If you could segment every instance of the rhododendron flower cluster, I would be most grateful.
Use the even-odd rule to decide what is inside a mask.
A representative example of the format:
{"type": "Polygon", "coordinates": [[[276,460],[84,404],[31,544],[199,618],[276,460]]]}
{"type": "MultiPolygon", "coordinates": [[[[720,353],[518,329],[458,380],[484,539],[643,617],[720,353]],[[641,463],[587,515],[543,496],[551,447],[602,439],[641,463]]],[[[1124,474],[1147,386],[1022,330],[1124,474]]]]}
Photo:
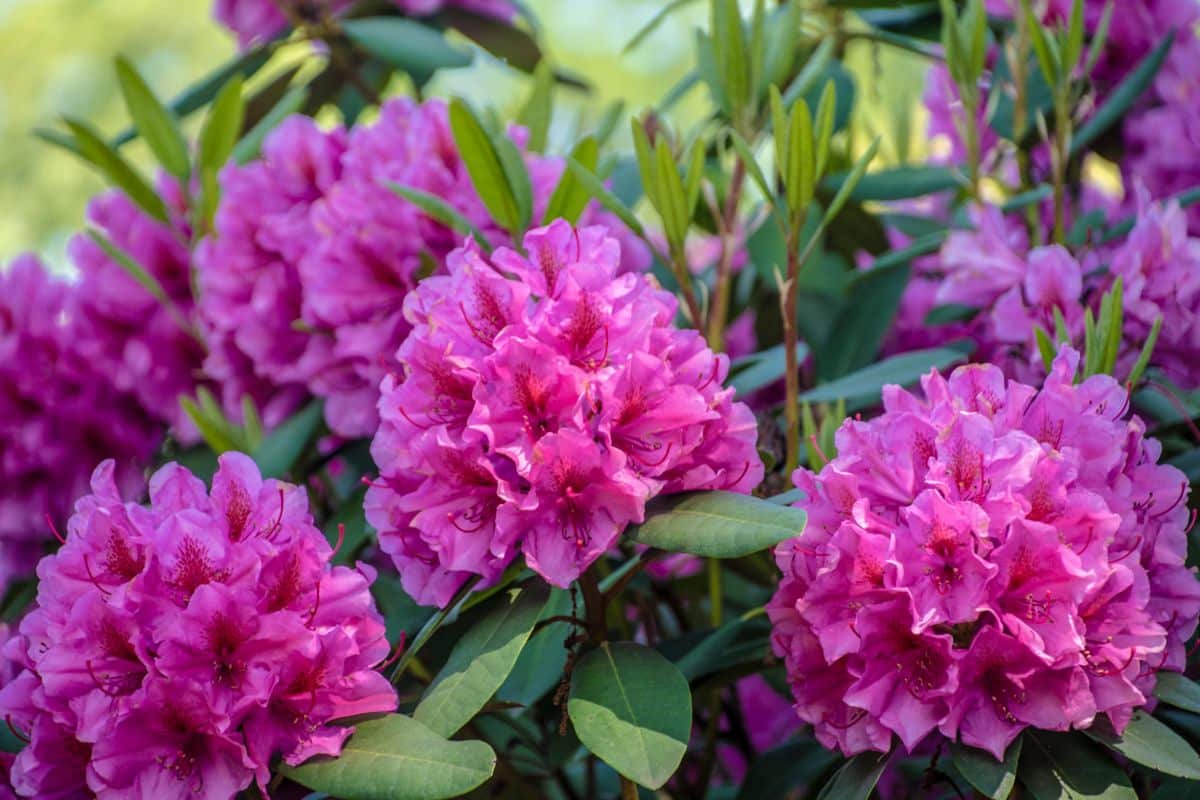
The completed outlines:
{"type": "Polygon", "coordinates": [[[275,757],[295,765],[316,754],[336,755],[353,729],[328,724],[333,720],[395,709],[396,698],[387,680],[372,668],[389,653],[382,622],[369,592],[373,571],[330,565],[332,549],[312,521],[303,489],[262,477],[249,457],[229,452],[221,457],[210,496],[203,483],[180,465],[166,465],[149,480],[150,507],[121,502],[111,460],[99,465],[92,478],[92,493],[78,501],[64,546],[40,563],[38,603],[3,652],[24,670],[0,692],[0,712],[31,741],[12,765],[12,783],[22,796],[65,797],[91,793],[100,798],[231,798],[254,781],[265,788],[275,757]]]}
{"type": "Polygon", "coordinates": [[[947,379],[934,372],[924,378],[920,396],[891,385],[884,390],[884,414],[868,422],[848,420],[837,434],[838,456],[817,474],[799,469],[794,476],[810,518],[804,534],[777,547],[776,560],[785,576],[768,610],[774,626],[773,648],[786,662],[799,713],[825,745],[848,753],[889,749],[895,734],[909,751],[935,732],[1000,756],[1024,727],[1058,730],[1085,727],[1104,714],[1120,732],[1135,709],[1150,701],[1157,670],[1183,670],[1186,643],[1200,616],[1200,583],[1185,565],[1188,481],[1181,472],[1158,462],[1160,447],[1137,417],[1126,417],[1127,394],[1112,377],[1096,376],[1074,385],[1078,354],[1064,348],[1041,390],[1006,379],[994,365],[960,367],[947,379]]]}
{"type": "MultiPolygon", "coordinates": [[[[202,312],[210,329],[210,353],[205,369],[222,385],[225,405],[234,413],[243,394],[266,399],[264,418],[270,425],[310,393],[326,399],[326,419],[334,433],[351,438],[375,432],[379,382],[396,367],[393,355],[410,328],[402,315],[403,301],[422,276],[442,263],[461,237],[394,192],[391,183],[437,196],[462,214],[495,245],[508,237],[493,221],[473,187],[450,130],[446,104],[436,99],[420,104],[399,97],[382,105],[378,120],[347,133],[340,129],[323,131],[305,116],[288,119],[266,139],[262,160],[243,166],[231,165],[221,174],[222,200],[215,217],[215,235],[202,242],[197,253],[202,312]]],[[[543,213],[562,172],[562,161],[526,154],[537,218],[543,213]]],[[[638,272],[649,265],[646,251],[633,248],[623,267],[638,272]]],[[[509,133],[523,147],[525,131],[514,127],[509,133]]],[[[585,218],[600,219],[602,214],[589,209],[585,218]]]]}
{"type": "MultiPolygon", "coordinates": [[[[243,47],[274,38],[298,20],[304,22],[319,22],[323,17],[341,15],[353,6],[353,0],[238,0],[216,0],[213,17],[237,36],[239,44],[243,47]]],[[[508,0],[393,0],[395,6],[404,14],[416,17],[430,16],[446,8],[460,8],[474,13],[509,21],[516,15],[516,7],[508,0]]]]}
{"type": "Polygon", "coordinates": [[[52,527],[64,524],[74,499],[86,489],[89,474],[103,458],[115,459],[114,479],[125,488],[140,480],[140,471],[154,452],[161,434],[131,394],[113,386],[108,364],[92,362],[89,346],[76,332],[71,286],[50,276],[36,257],[21,257],[0,274],[0,594],[8,588],[10,580],[30,573],[51,537],[52,527]]]}
{"type": "Polygon", "coordinates": [[[384,379],[379,407],[382,423],[371,449],[382,475],[366,496],[368,518],[399,569],[406,591],[420,602],[444,605],[471,574],[492,580],[520,553],[528,565],[555,585],[565,586],[614,544],[627,523],[641,521],[646,501],[657,494],[699,489],[749,490],[761,480],[763,469],[755,448],[754,416],[722,386],[729,360],[710,351],[696,331],[673,328],[676,301],[640,274],[620,274],[620,244],[601,227],[574,228],[561,220],[525,235],[525,255],[501,247],[488,259],[473,242],[449,255],[449,274],[427,278],[405,302],[405,316],[414,329],[397,353],[402,372],[384,379]]]}

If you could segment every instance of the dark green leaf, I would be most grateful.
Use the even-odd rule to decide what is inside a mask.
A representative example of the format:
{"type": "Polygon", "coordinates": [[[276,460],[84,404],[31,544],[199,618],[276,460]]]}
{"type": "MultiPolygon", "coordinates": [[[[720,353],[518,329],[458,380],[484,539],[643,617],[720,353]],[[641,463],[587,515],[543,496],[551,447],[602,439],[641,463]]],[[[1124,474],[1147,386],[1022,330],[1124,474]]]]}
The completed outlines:
{"type": "Polygon", "coordinates": [[[880,142],[878,136],[857,161],[838,189],[822,218],[821,229],[824,229],[835,218],[862,180],[867,168],[877,153],[880,142]]]}
{"type": "Polygon", "coordinates": [[[659,789],[674,774],[686,751],[692,723],[691,696],[686,679],[669,661],[652,649],[630,642],[604,643],[581,658],[573,673],[568,712],[579,739],[591,752],[626,777],[650,789],[659,789]]]}
{"type": "Polygon", "coordinates": [[[508,186],[517,204],[518,215],[516,228],[509,231],[516,236],[522,234],[529,226],[533,209],[532,185],[526,165],[520,152],[507,134],[501,133],[493,137],[493,145],[500,162],[508,186]]]}
{"type": "Polygon", "coordinates": [[[308,88],[301,86],[288,91],[274,108],[263,117],[235,146],[232,152],[233,160],[239,164],[245,164],[257,158],[260,152],[265,139],[285,118],[299,111],[308,98],[308,88]]]}
{"type": "Polygon", "coordinates": [[[138,72],[127,59],[119,56],[116,60],[116,71],[121,92],[126,106],[140,135],[163,167],[173,175],[185,181],[190,171],[188,148],[176,118],[154,94],[138,72]]]}
{"type": "Polygon", "coordinates": [[[503,684],[516,662],[549,598],[549,587],[541,581],[533,581],[522,587],[505,591],[492,603],[496,606],[457,641],[444,666],[424,693],[413,714],[414,719],[423,723],[433,731],[444,736],[452,736],[482,708],[503,684]]]}
{"type": "Polygon", "coordinates": [[[971,306],[960,304],[948,304],[934,307],[925,317],[924,324],[932,326],[973,319],[979,312],[979,309],[971,306]]]}
{"type": "Polygon", "coordinates": [[[1123,771],[1089,745],[1087,741],[1076,733],[1065,734],[1026,730],[1018,774],[1021,782],[1028,790],[1034,800],[1137,800],[1137,796],[1123,771]]]}
{"type": "Polygon", "coordinates": [[[322,404],[318,401],[314,401],[275,428],[252,454],[264,477],[282,477],[289,474],[304,451],[319,431],[323,418],[322,404]]]}
{"type": "MultiPolygon", "coordinates": [[[[563,644],[573,627],[567,622],[557,621],[542,626],[530,637],[515,665],[502,686],[496,693],[496,700],[528,706],[534,704],[558,685],[562,678],[567,658],[567,650],[563,644]]],[[[555,588],[539,619],[540,623],[552,616],[568,615],[572,610],[569,591],[555,588]]]]}
{"type": "Polygon", "coordinates": [[[1120,120],[1133,105],[1145,96],[1173,43],[1175,34],[1171,32],[1122,80],[1095,112],[1073,135],[1070,146],[1070,155],[1077,155],[1109,128],[1120,120]]]}
{"type": "Polygon", "coordinates": [[[954,742],[950,746],[950,752],[955,766],[958,770],[976,790],[993,800],[1007,800],[1012,792],[1016,781],[1018,765],[1023,740],[1019,737],[1008,747],[1003,761],[997,761],[993,755],[988,752],[954,742]]]}
{"type": "Polygon", "coordinates": [[[854,278],[846,290],[847,303],[838,314],[825,347],[817,352],[816,366],[820,377],[827,380],[842,376],[871,364],[876,360],[876,354],[897,312],[901,298],[909,280],[910,270],[908,262],[901,261],[882,267],[877,266],[854,278]]]}
{"type": "Polygon", "coordinates": [[[149,215],[162,222],[167,222],[168,216],[165,205],[142,175],[137,172],[120,154],[106,143],[87,122],[64,117],[64,122],[73,134],[80,154],[149,215]]]}
{"type": "Polygon", "coordinates": [[[425,79],[439,69],[462,67],[470,64],[472,57],[470,52],[451,45],[441,32],[413,20],[389,16],[346,20],[340,24],[346,36],[357,45],[385,63],[417,78],[425,79]]]}
{"type": "MultiPolygon", "coordinates": [[[[565,169],[556,188],[547,205],[542,224],[547,224],[557,218],[562,218],[573,224],[577,222],[591,197],[571,169],[565,169]]],[[[570,155],[570,159],[593,173],[597,167],[599,158],[599,146],[595,138],[588,136],[577,143],[570,155]]]]}
{"type": "Polygon", "coordinates": [[[780,542],[801,535],[807,518],[802,510],[777,506],[759,498],[727,491],[709,491],[666,496],[653,501],[648,505],[645,522],[628,531],[633,540],[660,549],[714,558],[738,558],[774,546],[780,542]]]}
{"type": "Polygon", "coordinates": [[[815,785],[821,776],[833,765],[837,756],[810,740],[797,740],[785,744],[761,754],[750,766],[735,800],[782,800],[793,795],[797,788],[815,785]]]}
{"type": "Polygon", "coordinates": [[[354,562],[357,554],[368,539],[369,528],[365,518],[363,506],[366,490],[366,486],[359,486],[342,504],[335,514],[331,516],[324,526],[324,532],[331,545],[335,545],[342,536],[341,545],[335,556],[335,564],[350,564],[354,562]],[[339,534],[339,526],[344,530],[339,534]]]}
{"type": "Polygon", "coordinates": [[[817,796],[817,800],[867,800],[887,765],[889,754],[867,751],[856,756],[845,763],[834,775],[817,796]]]}
{"type": "Polygon", "coordinates": [[[1200,685],[1183,675],[1171,672],[1162,671],[1157,674],[1154,695],[1167,704],[1196,713],[1200,713],[1200,685]]]}
{"type": "Polygon", "coordinates": [[[736,659],[739,654],[752,653],[754,658],[761,661],[768,653],[770,628],[763,618],[729,622],[714,630],[698,642],[690,642],[686,652],[675,661],[676,666],[690,682],[731,665],[731,655],[736,659]]]}
{"type": "MultiPolygon", "coordinates": [[[[786,362],[784,345],[780,344],[752,356],[749,364],[730,379],[729,383],[736,391],[739,397],[743,397],[784,378],[786,370],[786,362]]],[[[803,363],[808,357],[809,349],[803,342],[796,345],[796,363],[803,363]]]]}
{"type": "Polygon", "coordinates": [[[1170,728],[1142,710],[1137,710],[1123,732],[1118,736],[1105,719],[1101,719],[1084,731],[1088,736],[1116,751],[1133,761],[1168,775],[1196,780],[1200,780],[1200,757],[1187,742],[1170,728]]]}
{"type": "Polygon", "coordinates": [[[800,400],[810,402],[825,402],[844,399],[850,404],[870,403],[878,400],[881,390],[885,385],[894,384],[905,386],[913,383],[932,368],[943,369],[964,360],[970,351],[969,343],[962,347],[950,346],[912,351],[893,356],[827,383],[822,384],[800,395],[800,400]]]}
{"type": "MultiPolygon", "coordinates": [[[[955,168],[938,166],[901,166],[863,175],[849,197],[857,201],[890,201],[917,197],[958,188],[962,183],[962,177],[955,168]]],[[[847,179],[849,173],[844,172],[828,176],[823,182],[823,187],[826,191],[833,192],[841,188],[847,179]]]]}
{"type": "Polygon", "coordinates": [[[491,747],[480,741],[448,741],[413,719],[398,713],[356,725],[356,731],[344,745],[340,756],[335,759],[317,757],[298,767],[280,766],[280,773],[310,789],[347,800],[446,800],[464,795],[490,778],[495,768],[496,756],[491,747]]]}

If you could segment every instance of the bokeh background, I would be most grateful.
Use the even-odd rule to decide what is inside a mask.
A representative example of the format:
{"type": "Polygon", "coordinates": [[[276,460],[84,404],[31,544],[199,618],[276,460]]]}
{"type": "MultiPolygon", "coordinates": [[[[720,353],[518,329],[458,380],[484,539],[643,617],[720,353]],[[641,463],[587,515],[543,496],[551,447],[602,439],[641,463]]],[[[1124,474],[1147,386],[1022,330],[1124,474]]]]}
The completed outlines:
{"type": "MultiPolygon", "coordinates": [[[[53,125],[62,115],[86,118],[109,136],[118,133],[127,123],[111,64],[117,53],[130,57],[160,97],[172,97],[236,53],[233,38],[210,19],[212,0],[0,0],[0,209],[0,265],[22,251],[37,251],[58,269],[65,270],[65,243],[80,226],[88,198],[103,188],[102,182],[77,159],[34,138],[34,128],[53,125]]],[[[693,29],[706,20],[707,3],[695,3],[673,15],[632,53],[621,53],[628,39],[664,5],[665,0],[528,0],[542,28],[542,42],[550,59],[587,79],[594,86],[590,95],[564,91],[555,121],[559,142],[570,141],[573,127],[595,119],[612,99],[624,99],[628,113],[653,105],[690,69],[694,47],[693,29]]],[[[860,92],[853,129],[865,137],[883,131],[900,131],[885,138],[881,163],[906,160],[921,143],[919,105],[924,64],[894,51],[862,46],[849,54],[860,92]]],[[[481,54],[472,67],[440,74],[431,88],[431,94],[458,94],[505,111],[515,111],[527,92],[528,78],[481,54]]],[[[685,123],[693,120],[701,105],[697,88],[673,110],[673,117],[685,123]]],[[[138,141],[124,151],[145,167],[150,162],[138,141]]]]}

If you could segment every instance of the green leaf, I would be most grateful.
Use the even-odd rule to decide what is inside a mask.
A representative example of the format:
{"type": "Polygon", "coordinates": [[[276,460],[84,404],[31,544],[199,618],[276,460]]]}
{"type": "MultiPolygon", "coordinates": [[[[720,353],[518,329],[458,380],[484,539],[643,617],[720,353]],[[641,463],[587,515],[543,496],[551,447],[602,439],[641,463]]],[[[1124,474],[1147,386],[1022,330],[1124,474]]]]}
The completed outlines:
{"type": "Polygon", "coordinates": [[[32,130],[33,135],[44,142],[59,148],[79,158],[85,158],[82,150],[74,138],[55,129],[38,127],[32,130]]]}
{"type": "MultiPolygon", "coordinates": [[[[784,345],[780,344],[747,358],[748,364],[728,381],[739,397],[743,397],[784,378],[786,368],[786,355],[784,345]]],[[[796,363],[803,363],[809,354],[809,347],[802,342],[796,345],[796,363]]]]}
{"type": "Polygon", "coordinates": [[[300,110],[308,99],[309,91],[307,87],[299,86],[288,91],[273,108],[238,141],[232,152],[233,160],[238,164],[246,164],[258,157],[265,139],[284,119],[300,110]]]}
{"type": "Polygon", "coordinates": [[[674,157],[663,136],[656,141],[655,152],[656,161],[655,176],[658,184],[654,195],[658,200],[656,207],[662,219],[665,234],[669,242],[682,248],[690,223],[690,215],[687,209],[687,196],[674,157]]]}
{"type": "Polygon", "coordinates": [[[1075,733],[1061,734],[1030,730],[1025,732],[1018,775],[1021,782],[1028,790],[1033,800],[1137,800],[1137,795],[1133,790],[1125,773],[1112,762],[1090,747],[1085,739],[1075,733]]]}
{"type": "Polygon", "coordinates": [[[219,92],[205,120],[199,142],[198,164],[202,170],[219,170],[231,156],[241,131],[244,112],[244,105],[242,97],[243,81],[240,75],[235,75],[219,92]]]}
{"type": "Polygon", "coordinates": [[[1155,696],[1166,703],[1182,709],[1196,713],[1200,713],[1200,685],[1183,675],[1177,673],[1162,671],[1157,674],[1156,683],[1154,691],[1155,696]]]}
{"type": "Polygon", "coordinates": [[[877,137],[857,161],[834,196],[823,216],[821,228],[825,227],[835,218],[863,178],[867,168],[877,154],[881,138],[877,137]]]}
{"type": "Polygon", "coordinates": [[[472,62],[472,52],[451,45],[440,31],[415,21],[398,17],[388,16],[345,20],[340,23],[344,33],[354,43],[385,63],[423,81],[440,69],[463,67],[472,62]]]}
{"type": "Polygon", "coordinates": [[[125,104],[139,133],[157,159],[168,172],[186,182],[190,171],[188,148],[176,118],[154,94],[138,72],[126,58],[118,57],[115,62],[118,81],[125,104]]]}
{"type": "Polygon", "coordinates": [[[689,639],[687,649],[674,663],[687,680],[693,681],[737,663],[739,655],[749,655],[751,660],[761,661],[768,653],[770,629],[764,618],[750,619],[740,619],[724,624],[697,642],[689,639]]]}
{"type": "MultiPolygon", "coordinates": [[[[835,37],[830,36],[824,38],[809,57],[804,66],[782,94],[781,99],[784,107],[788,107],[799,98],[809,93],[817,84],[818,79],[823,75],[827,74],[830,68],[835,46],[835,37]]],[[[774,129],[777,133],[781,129],[777,124],[774,129]]],[[[839,127],[835,121],[835,129],[839,127]]]]}
{"type": "Polygon", "coordinates": [[[581,658],[573,673],[568,712],[579,739],[590,751],[622,775],[650,789],[658,789],[671,778],[686,752],[692,723],[691,696],[686,679],[665,657],[650,648],[630,642],[604,643],[581,658]]]}
{"type": "Polygon", "coordinates": [[[800,400],[810,402],[825,402],[844,399],[850,404],[877,401],[884,385],[894,384],[905,386],[913,383],[932,368],[943,369],[964,360],[969,353],[969,344],[962,347],[949,346],[912,351],[893,356],[827,383],[822,384],[800,395],[800,400]]]}
{"type": "Polygon", "coordinates": [[[283,765],[278,769],[282,774],[310,789],[347,800],[446,800],[464,795],[489,779],[495,770],[496,756],[491,747],[482,741],[448,741],[412,718],[397,714],[358,724],[355,733],[347,740],[338,759],[319,757],[297,767],[283,765]]]}
{"type": "Polygon", "coordinates": [[[1105,720],[1099,720],[1084,732],[1093,739],[1120,753],[1130,760],[1166,774],[1200,781],[1200,758],[1190,744],[1167,726],[1142,710],[1137,710],[1119,737],[1105,720]]]}
{"type": "MultiPolygon", "coordinates": [[[[573,224],[577,222],[590,199],[590,195],[580,182],[573,171],[565,169],[547,206],[541,223],[545,225],[558,218],[562,218],[573,224]]],[[[599,160],[599,146],[595,137],[589,136],[577,142],[569,157],[589,171],[595,171],[599,160]]]]}
{"type": "Polygon", "coordinates": [[[477,193],[495,220],[509,232],[520,230],[522,217],[522,208],[509,182],[506,169],[492,139],[475,114],[463,100],[456,98],[450,101],[449,118],[454,138],[477,193]]]}
{"type": "Polygon", "coordinates": [[[515,229],[509,229],[515,238],[523,234],[530,224],[533,208],[532,186],[527,167],[520,152],[507,134],[501,133],[493,137],[493,145],[497,154],[509,188],[517,204],[518,222],[515,229]]]}
{"type": "Polygon", "coordinates": [[[622,48],[621,54],[625,55],[634,49],[657,29],[671,14],[696,1],[697,0],[671,0],[649,19],[622,48]]]}
{"type": "Polygon", "coordinates": [[[836,760],[837,756],[810,740],[800,740],[789,742],[759,755],[750,765],[735,800],[782,800],[793,795],[797,787],[814,785],[836,760]]]}
{"type": "Polygon", "coordinates": [[[1084,27],[1083,0],[1073,0],[1066,35],[1063,61],[1068,71],[1072,70],[1077,66],[1082,55],[1085,29],[1084,27]]]}
{"type": "Polygon", "coordinates": [[[924,324],[932,326],[973,319],[981,310],[975,307],[962,304],[946,304],[935,307],[925,316],[924,324]]]}
{"type": "MultiPolygon", "coordinates": [[[[900,166],[863,175],[848,197],[856,201],[891,201],[918,197],[959,188],[962,184],[962,177],[955,168],[938,166],[900,166]]],[[[822,188],[829,192],[839,190],[847,181],[849,173],[843,172],[828,176],[822,183],[822,188]]]]}
{"type": "Polygon", "coordinates": [[[526,127],[529,133],[529,137],[527,149],[531,152],[541,153],[545,151],[553,110],[553,101],[552,92],[554,85],[554,75],[548,63],[543,61],[534,72],[532,89],[529,96],[517,117],[517,122],[526,127]]]}
{"type": "Polygon", "coordinates": [[[143,176],[134,169],[117,151],[110,147],[87,122],[64,117],[64,122],[72,133],[81,155],[94,166],[150,216],[164,223],[168,221],[167,208],[143,176]]]}
{"type": "Polygon", "coordinates": [[[628,532],[632,540],[660,549],[714,558],[737,558],[763,550],[802,533],[806,520],[806,514],[799,509],[778,506],[748,495],[725,491],[705,491],[666,496],[656,499],[648,505],[645,521],[628,532]]]}
{"type": "Polygon", "coordinates": [[[334,559],[337,564],[352,564],[356,559],[358,552],[367,541],[369,536],[369,527],[366,521],[363,504],[366,492],[366,486],[358,486],[342,503],[336,512],[328,519],[323,530],[331,545],[336,545],[340,535],[338,530],[339,526],[343,527],[344,537],[334,559]]]}
{"type": "Polygon", "coordinates": [[[550,617],[571,614],[571,602],[568,590],[555,588],[551,592],[550,600],[543,609],[538,621],[543,623],[529,639],[504,683],[496,694],[496,700],[527,706],[534,704],[558,685],[561,681],[567,658],[564,642],[574,628],[565,621],[546,622],[550,617]]]}
{"type": "Polygon", "coordinates": [[[1145,96],[1173,43],[1175,34],[1173,30],[1165,36],[1155,49],[1142,59],[1134,70],[1128,74],[1108,96],[1092,116],[1074,132],[1070,146],[1070,155],[1075,156],[1081,153],[1097,138],[1120,120],[1133,105],[1145,96]]]}
{"type": "Polygon", "coordinates": [[[878,265],[852,278],[846,288],[847,303],[839,310],[825,345],[817,351],[816,366],[820,378],[826,380],[834,379],[875,362],[877,352],[896,315],[902,295],[908,283],[910,272],[909,259],[896,259],[883,266],[878,265]]]}
{"type": "MultiPolygon", "coordinates": [[[[180,406],[199,432],[207,445],[215,452],[219,454],[225,452],[239,449],[239,444],[228,429],[228,425],[221,415],[214,416],[190,397],[181,395],[179,399],[180,406]]],[[[202,399],[207,390],[202,387],[198,390],[198,394],[202,399]]]]}
{"type": "Polygon", "coordinates": [[[457,641],[442,669],[424,693],[412,717],[442,736],[452,736],[478,713],[504,683],[516,662],[550,596],[549,586],[540,581],[533,581],[523,586],[501,593],[494,608],[457,641]]]}
{"type": "Polygon", "coordinates": [[[465,235],[471,235],[479,246],[489,253],[491,246],[485,234],[460,212],[438,197],[424,191],[387,181],[388,188],[396,194],[414,204],[430,217],[453,230],[465,235]]]}
{"type": "Polygon", "coordinates": [[[1132,387],[1137,385],[1148,365],[1161,330],[1163,317],[1160,313],[1156,318],[1134,365],[1131,370],[1127,379],[1127,385],[1132,387]]]}
{"type": "Polygon", "coordinates": [[[773,195],[773,191],[766,176],[762,170],[750,146],[741,135],[731,129],[729,132],[731,141],[749,175],[762,193],[764,197],[770,199],[773,195]]]}
{"type": "Polygon", "coordinates": [[[817,796],[817,800],[867,800],[875,787],[889,760],[889,754],[870,751],[855,756],[844,764],[825,785],[817,796]]]}
{"type": "Polygon", "coordinates": [[[1018,738],[1008,747],[1003,761],[997,761],[993,755],[988,752],[954,742],[950,743],[950,752],[955,766],[958,770],[976,790],[992,800],[1008,800],[1016,782],[1018,764],[1023,740],[1018,738]]]}
{"type": "Polygon", "coordinates": [[[635,235],[644,238],[646,233],[640,222],[630,209],[617,197],[604,186],[601,180],[597,177],[585,166],[573,158],[568,158],[566,166],[585,191],[605,208],[616,215],[635,235]]]}
{"type": "Polygon", "coordinates": [[[275,428],[252,454],[264,477],[282,477],[289,474],[308,445],[319,431],[323,418],[323,407],[319,401],[313,401],[303,409],[275,428]]]}
{"type": "Polygon", "coordinates": [[[108,257],[159,303],[165,307],[171,317],[183,331],[194,338],[198,338],[194,328],[176,304],[168,295],[155,276],[149,272],[128,253],[114,243],[98,228],[87,228],[87,236],[98,245],[108,257]]]}
{"type": "Polygon", "coordinates": [[[1052,364],[1056,353],[1056,347],[1049,335],[1040,324],[1035,324],[1034,329],[1035,337],[1038,350],[1044,365],[1048,365],[1052,364]]]}

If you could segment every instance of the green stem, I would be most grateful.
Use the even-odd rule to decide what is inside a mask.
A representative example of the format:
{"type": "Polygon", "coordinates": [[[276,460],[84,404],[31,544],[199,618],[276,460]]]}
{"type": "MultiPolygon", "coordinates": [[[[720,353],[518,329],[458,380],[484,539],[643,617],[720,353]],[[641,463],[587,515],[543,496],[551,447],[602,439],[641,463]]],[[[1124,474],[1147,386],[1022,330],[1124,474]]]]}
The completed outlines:
{"type": "Polygon", "coordinates": [[[714,627],[721,626],[723,619],[723,600],[721,566],[720,560],[715,558],[709,558],[707,563],[708,573],[708,589],[710,598],[711,620],[714,627]]]}
{"type": "Polygon", "coordinates": [[[802,265],[800,255],[797,251],[799,246],[799,235],[804,223],[803,214],[798,214],[791,222],[787,240],[787,274],[783,290],[783,323],[785,354],[785,381],[786,461],[784,474],[788,475],[798,466],[800,459],[801,426],[799,406],[799,367],[796,351],[798,336],[795,320],[798,290],[798,276],[802,265]]]}

